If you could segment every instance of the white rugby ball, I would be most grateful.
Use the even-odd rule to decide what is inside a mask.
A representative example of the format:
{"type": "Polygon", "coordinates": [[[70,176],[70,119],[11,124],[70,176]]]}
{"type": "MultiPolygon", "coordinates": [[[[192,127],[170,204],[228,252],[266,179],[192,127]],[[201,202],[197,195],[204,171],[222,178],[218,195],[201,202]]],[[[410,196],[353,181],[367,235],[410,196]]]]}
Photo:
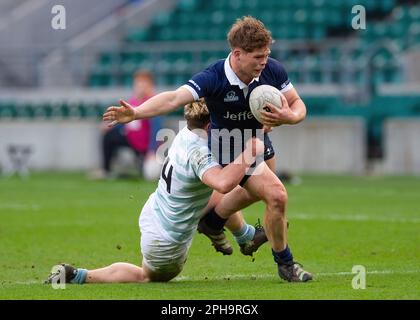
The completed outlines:
{"type": "Polygon", "coordinates": [[[260,85],[253,90],[250,95],[249,102],[249,106],[252,113],[257,120],[262,124],[261,115],[261,109],[266,111],[271,112],[271,108],[266,105],[267,102],[273,105],[278,108],[282,108],[282,102],[281,98],[282,94],[279,89],[269,85],[260,85]]]}

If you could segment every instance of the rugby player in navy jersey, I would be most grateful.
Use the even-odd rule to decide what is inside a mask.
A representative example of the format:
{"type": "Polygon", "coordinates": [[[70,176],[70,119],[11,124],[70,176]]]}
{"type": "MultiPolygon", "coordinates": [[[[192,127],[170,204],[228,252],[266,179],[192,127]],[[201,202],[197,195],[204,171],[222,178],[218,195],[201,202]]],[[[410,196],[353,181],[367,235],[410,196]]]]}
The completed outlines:
{"type": "MultiPolygon", "coordinates": [[[[249,108],[249,95],[254,88],[263,84],[275,86],[283,93],[281,109],[271,107],[272,112],[262,112],[262,118],[266,129],[286,124],[293,125],[302,121],[306,115],[306,107],[290,81],[282,64],[275,59],[269,58],[272,41],[271,34],[260,21],[249,16],[237,20],[226,36],[232,50],[227,58],[216,62],[192,77],[187,83],[176,90],[160,93],[138,107],[131,106],[124,101],[120,101],[121,107],[111,106],[104,112],[103,120],[112,124],[129,122],[138,119],[148,118],[168,113],[186,104],[204,97],[211,116],[211,126],[209,144],[221,164],[225,165],[226,154],[232,162],[238,152],[242,152],[247,129],[257,136],[264,126],[254,118],[249,108]],[[219,133],[224,129],[231,132],[239,129],[242,134],[241,148],[237,150],[237,141],[232,142],[231,136],[226,139],[219,133]],[[216,145],[218,150],[213,150],[216,145]]],[[[200,223],[201,230],[207,235],[220,235],[227,220],[231,216],[240,221],[236,212],[261,199],[266,205],[264,220],[265,233],[271,246],[274,259],[278,266],[278,273],[281,278],[290,282],[305,282],[312,279],[312,275],[303,269],[301,265],[295,261],[288,245],[286,208],[287,194],[285,187],[273,171],[275,167],[274,151],[268,136],[264,134],[265,151],[263,163],[258,173],[246,175],[238,187],[226,195],[215,194],[209,202],[215,206],[200,223]]],[[[241,230],[241,232],[253,232],[248,230],[241,230]]]]}

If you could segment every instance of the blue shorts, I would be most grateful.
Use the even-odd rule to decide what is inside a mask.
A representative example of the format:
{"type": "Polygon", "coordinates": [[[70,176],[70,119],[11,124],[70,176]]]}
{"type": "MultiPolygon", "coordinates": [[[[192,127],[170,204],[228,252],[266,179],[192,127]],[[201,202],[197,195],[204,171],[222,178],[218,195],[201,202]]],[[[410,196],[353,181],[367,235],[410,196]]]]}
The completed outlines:
{"type": "MultiPolygon", "coordinates": [[[[265,148],[264,155],[264,161],[266,161],[274,157],[275,156],[275,152],[268,134],[264,134],[264,144],[265,148]]],[[[243,178],[240,183],[240,186],[243,186],[247,180],[248,180],[251,175],[252,174],[246,174],[243,178]]],[[[230,161],[233,162],[236,157],[234,153],[233,147],[232,146],[230,153],[230,161]]],[[[224,167],[228,164],[221,161],[222,157],[220,153],[217,158],[221,166],[224,167]]]]}
{"type": "MultiPolygon", "coordinates": [[[[275,156],[275,152],[270,139],[267,134],[264,134],[264,144],[265,148],[264,153],[264,161],[266,161],[274,157],[275,156]]],[[[242,188],[244,185],[251,175],[246,174],[242,179],[239,184],[242,188]]]]}

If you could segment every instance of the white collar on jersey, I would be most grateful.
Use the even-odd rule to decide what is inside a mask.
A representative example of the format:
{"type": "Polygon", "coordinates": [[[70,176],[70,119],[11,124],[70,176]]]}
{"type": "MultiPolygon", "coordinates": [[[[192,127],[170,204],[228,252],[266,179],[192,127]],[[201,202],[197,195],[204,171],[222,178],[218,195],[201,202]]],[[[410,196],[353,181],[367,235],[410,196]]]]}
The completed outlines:
{"type": "Polygon", "coordinates": [[[188,135],[191,141],[200,140],[204,140],[206,143],[208,140],[207,132],[206,130],[197,128],[192,130],[188,128],[188,125],[187,125],[181,130],[185,130],[186,133],[184,134],[188,135]]]}
{"type": "Polygon", "coordinates": [[[247,85],[241,81],[238,77],[234,72],[230,65],[230,60],[231,52],[225,60],[224,67],[224,69],[225,73],[228,80],[231,85],[238,85],[241,90],[248,87],[251,84],[255,81],[259,81],[259,77],[254,78],[249,84],[249,85],[247,85]]]}

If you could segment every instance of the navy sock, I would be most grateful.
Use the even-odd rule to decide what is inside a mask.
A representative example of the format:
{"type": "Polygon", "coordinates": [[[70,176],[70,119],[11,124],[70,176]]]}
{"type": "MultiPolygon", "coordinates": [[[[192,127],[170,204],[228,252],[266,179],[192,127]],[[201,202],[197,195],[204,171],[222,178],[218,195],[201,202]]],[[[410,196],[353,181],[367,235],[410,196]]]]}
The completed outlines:
{"type": "Polygon", "coordinates": [[[286,247],[283,251],[277,252],[275,252],[272,248],[272,252],[275,262],[278,264],[291,264],[289,263],[293,262],[293,256],[287,244],[286,247]]]}
{"type": "Polygon", "coordinates": [[[212,229],[217,230],[222,230],[225,224],[228,219],[221,218],[215,211],[213,207],[204,218],[207,225],[209,227],[212,229]]]}

